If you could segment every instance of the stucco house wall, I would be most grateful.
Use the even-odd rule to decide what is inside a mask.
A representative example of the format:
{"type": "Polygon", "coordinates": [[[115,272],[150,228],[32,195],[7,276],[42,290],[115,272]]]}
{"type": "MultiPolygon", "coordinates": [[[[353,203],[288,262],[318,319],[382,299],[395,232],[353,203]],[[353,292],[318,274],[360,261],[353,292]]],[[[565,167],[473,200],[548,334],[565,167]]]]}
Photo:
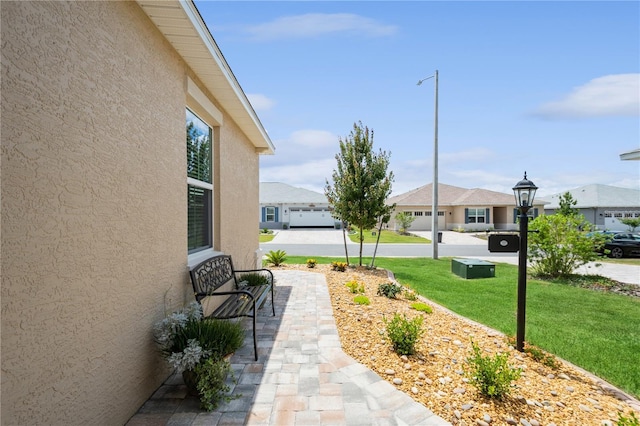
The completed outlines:
{"type": "Polygon", "coordinates": [[[253,266],[258,245],[256,211],[258,207],[258,151],[218,98],[218,93],[210,93],[137,2],[4,2],[0,3],[2,47],[1,197],[2,339],[1,423],[9,425],[58,424],[122,425],[170,374],[152,339],[151,328],[162,316],[192,299],[188,276],[185,108],[191,101],[190,88],[197,85],[219,116],[214,147],[214,249],[231,254],[239,266],[253,266]]]}

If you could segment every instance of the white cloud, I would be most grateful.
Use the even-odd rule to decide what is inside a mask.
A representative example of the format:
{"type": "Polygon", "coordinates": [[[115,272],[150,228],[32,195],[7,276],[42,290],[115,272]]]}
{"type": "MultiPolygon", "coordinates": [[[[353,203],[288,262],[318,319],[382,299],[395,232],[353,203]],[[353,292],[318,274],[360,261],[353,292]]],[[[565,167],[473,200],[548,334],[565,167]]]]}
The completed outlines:
{"type": "Polygon", "coordinates": [[[495,154],[490,150],[482,147],[472,148],[468,150],[450,153],[439,154],[438,162],[445,164],[458,164],[461,162],[471,161],[474,162],[482,161],[495,158],[495,154]]]}
{"type": "Polygon", "coordinates": [[[534,114],[545,118],[557,119],[562,118],[573,118],[607,116],[640,116],[640,74],[618,74],[604,76],[591,80],[586,84],[576,88],[562,99],[542,105],[534,114]]]}
{"type": "Polygon", "coordinates": [[[255,111],[266,111],[271,109],[275,104],[275,102],[266,96],[261,94],[248,94],[246,95],[255,111]]]}
{"type": "Polygon", "coordinates": [[[328,34],[347,32],[365,36],[375,37],[391,35],[395,33],[397,28],[391,25],[384,25],[372,19],[353,14],[341,13],[333,14],[312,13],[300,15],[281,17],[273,21],[249,27],[245,30],[256,40],[263,41],[290,38],[311,38],[328,34]]]}
{"type": "Polygon", "coordinates": [[[290,137],[291,142],[295,144],[310,148],[321,148],[334,147],[338,146],[339,137],[328,131],[318,130],[300,130],[292,133],[290,137]]]}
{"type": "Polygon", "coordinates": [[[301,162],[285,164],[260,168],[260,181],[265,182],[282,182],[297,187],[301,187],[313,190],[322,193],[324,185],[326,180],[332,181],[331,177],[336,165],[335,159],[331,158],[325,158],[301,162]]]}

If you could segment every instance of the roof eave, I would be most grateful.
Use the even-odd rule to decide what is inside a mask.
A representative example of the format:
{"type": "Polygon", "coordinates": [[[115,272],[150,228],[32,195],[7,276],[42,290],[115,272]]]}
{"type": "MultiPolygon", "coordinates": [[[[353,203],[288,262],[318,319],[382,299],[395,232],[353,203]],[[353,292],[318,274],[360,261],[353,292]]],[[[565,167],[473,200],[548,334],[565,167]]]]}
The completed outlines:
{"type": "Polygon", "coordinates": [[[251,142],[259,154],[275,154],[275,147],[213,38],[192,0],[136,0],[142,9],[158,29],[207,88],[216,98],[220,104],[251,142]]]}

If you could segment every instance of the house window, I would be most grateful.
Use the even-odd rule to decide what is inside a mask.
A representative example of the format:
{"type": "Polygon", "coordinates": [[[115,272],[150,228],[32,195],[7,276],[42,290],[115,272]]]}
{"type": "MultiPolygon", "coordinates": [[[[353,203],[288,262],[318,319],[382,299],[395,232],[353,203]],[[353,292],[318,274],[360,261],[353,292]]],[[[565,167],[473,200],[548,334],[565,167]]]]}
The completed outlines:
{"type": "Polygon", "coordinates": [[[212,128],[194,113],[187,108],[186,116],[187,174],[188,200],[188,251],[191,253],[212,247],[212,194],[213,190],[212,173],[212,128]]]}
{"type": "Polygon", "coordinates": [[[486,209],[484,208],[469,208],[468,211],[468,219],[467,223],[486,223],[486,219],[485,215],[486,213],[486,209]]]}
{"type": "Polygon", "coordinates": [[[438,211],[438,216],[445,216],[445,212],[443,211],[438,211]]]}
{"type": "Polygon", "coordinates": [[[414,216],[418,217],[419,216],[423,216],[423,212],[421,211],[415,211],[414,214],[414,216]]]}
{"type": "Polygon", "coordinates": [[[276,208],[274,207],[266,207],[265,210],[265,216],[266,222],[275,222],[276,220],[276,208]]]}

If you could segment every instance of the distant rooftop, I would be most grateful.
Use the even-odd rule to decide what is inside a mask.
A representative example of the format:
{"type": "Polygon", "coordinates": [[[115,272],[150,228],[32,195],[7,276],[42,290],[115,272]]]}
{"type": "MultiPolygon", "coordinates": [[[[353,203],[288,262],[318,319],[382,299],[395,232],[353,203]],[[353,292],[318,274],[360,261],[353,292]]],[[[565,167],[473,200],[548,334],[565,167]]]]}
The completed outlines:
{"type": "MultiPolygon", "coordinates": [[[[438,206],[459,206],[463,205],[476,206],[514,206],[515,202],[514,195],[479,188],[469,189],[438,183],[438,206]]],[[[389,204],[395,203],[402,206],[423,206],[432,204],[433,184],[431,183],[402,194],[392,197],[388,200],[389,204]]],[[[534,204],[543,204],[543,201],[534,204]]]]}
{"type": "Polygon", "coordinates": [[[640,160],[640,149],[636,149],[631,151],[620,154],[620,159],[623,160],[640,160]]]}
{"type": "Polygon", "coordinates": [[[544,208],[549,209],[555,209],[559,208],[559,199],[563,194],[567,192],[571,193],[573,199],[577,202],[575,208],[617,207],[640,207],[640,190],[612,186],[599,184],[592,184],[545,197],[551,203],[544,208]]]}
{"type": "Polygon", "coordinates": [[[276,204],[280,203],[299,204],[309,204],[313,203],[318,204],[328,204],[328,200],[324,194],[278,182],[260,182],[259,202],[262,204],[276,204]]]}

